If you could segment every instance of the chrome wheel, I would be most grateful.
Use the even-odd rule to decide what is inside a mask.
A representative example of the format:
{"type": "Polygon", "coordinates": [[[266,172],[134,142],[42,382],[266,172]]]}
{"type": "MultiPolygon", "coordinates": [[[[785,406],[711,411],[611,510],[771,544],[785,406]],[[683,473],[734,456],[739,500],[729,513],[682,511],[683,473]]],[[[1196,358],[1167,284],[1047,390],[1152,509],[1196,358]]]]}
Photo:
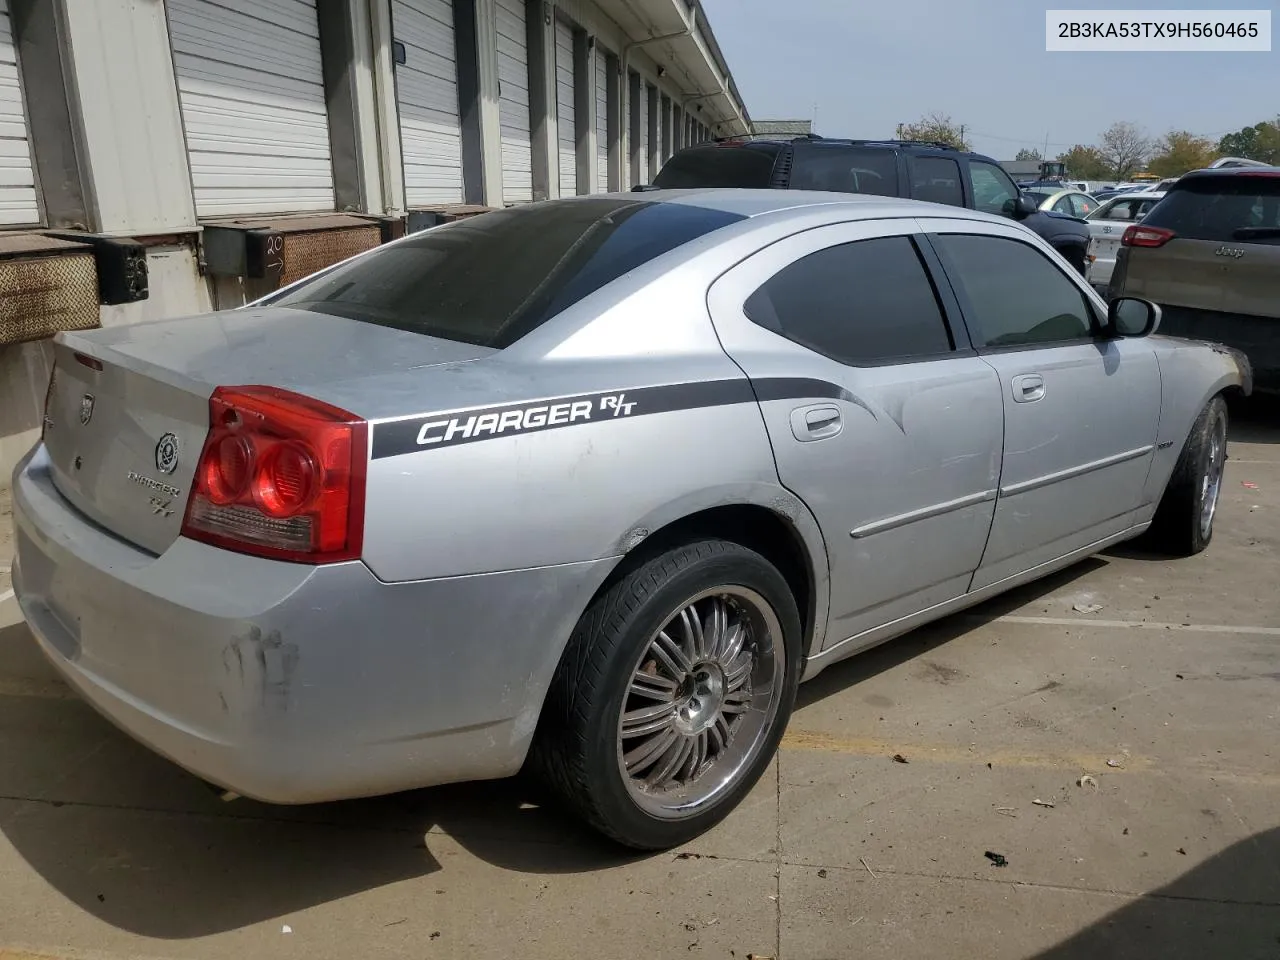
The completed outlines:
{"type": "Polygon", "coordinates": [[[701,813],[734,784],[753,763],[769,733],[781,703],[785,662],[784,639],[777,614],[759,594],[746,588],[724,586],[701,592],[678,608],[646,643],[633,668],[618,725],[617,762],[631,798],[646,813],[664,819],[683,819],[701,813]]]}
{"type": "Polygon", "coordinates": [[[1204,475],[1201,482],[1200,497],[1200,534],[1203,540],[1209,537],[1220,493],[1226,458],[1226,421],[1219,416],[1214,423],[1204,475]]]}

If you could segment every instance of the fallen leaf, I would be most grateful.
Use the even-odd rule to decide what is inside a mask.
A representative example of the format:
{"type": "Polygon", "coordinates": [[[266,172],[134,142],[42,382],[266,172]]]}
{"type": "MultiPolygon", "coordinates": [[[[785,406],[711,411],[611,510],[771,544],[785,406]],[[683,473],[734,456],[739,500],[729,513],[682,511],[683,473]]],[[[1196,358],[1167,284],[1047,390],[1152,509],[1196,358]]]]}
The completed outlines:
{"type": "Polygon", "coordinates": [[[897,763],[906,764],[909,762],[901,753],[893,755],[892,760],[897,763]]]}

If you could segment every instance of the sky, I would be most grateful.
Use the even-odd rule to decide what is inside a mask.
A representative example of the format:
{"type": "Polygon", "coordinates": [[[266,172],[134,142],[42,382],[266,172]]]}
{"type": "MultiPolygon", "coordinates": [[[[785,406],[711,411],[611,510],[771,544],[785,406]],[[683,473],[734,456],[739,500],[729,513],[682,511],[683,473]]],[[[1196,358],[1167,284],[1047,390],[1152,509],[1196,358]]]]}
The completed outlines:
{"type": "Polygon", "coordinates": [[[1177,128],[1213,138],[1280,115],[1280,6],[1258,0],[1179,0],[1069,3],[1026,0],[700,0],[752,119],[814,119],[817,134],[859,138],[894,137],[896,126],[938,111],[965,125],[972,148],[1000,160],[1012,159],[1021,146],[1055,156],[1077,143],[1096,143],[1101,132],[1116,121],[1133,121],[1154,138],[1177,128]],[[1045,10],[1074,9],[1272,9],[1272,52],[1242,53],[1051,53],[1045,51],[1045,10]]]}

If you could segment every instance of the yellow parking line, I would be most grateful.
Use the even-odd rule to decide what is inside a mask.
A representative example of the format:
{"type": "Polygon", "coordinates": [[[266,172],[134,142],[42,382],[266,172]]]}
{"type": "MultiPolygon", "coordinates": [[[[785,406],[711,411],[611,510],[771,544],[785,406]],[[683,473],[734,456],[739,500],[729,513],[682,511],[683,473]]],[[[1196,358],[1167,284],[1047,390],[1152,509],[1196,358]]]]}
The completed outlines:
{"type": "Polygon", "coordinates": [[[914,759],[947,763],[982,764],[990,763],[1006,767],[1069,768],[1085,771],[1099,768],[1111,772],[1149,768],[1152,764],[1148,758],[1128,756],[1123,758],[1121,767],[1110,768],[1105,765],[1106,752],[1074,753],[1030,753],[1000,749],[988,750],[973,746],[938,744],[913,744],[872,737],[847,737],[811,731],[793,730],[785,734],[781,746],[785,749],[838,753],[847,755],[890,758],[899,753],[909,761],[914,759]]]}

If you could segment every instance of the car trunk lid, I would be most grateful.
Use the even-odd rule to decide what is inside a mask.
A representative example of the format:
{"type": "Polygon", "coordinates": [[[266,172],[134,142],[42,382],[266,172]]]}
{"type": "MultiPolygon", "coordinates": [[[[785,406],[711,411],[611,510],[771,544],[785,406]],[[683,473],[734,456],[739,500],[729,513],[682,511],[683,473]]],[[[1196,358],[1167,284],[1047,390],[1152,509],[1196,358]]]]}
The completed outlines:
{"type": "MultiPolygon", "coordinates": [[[[55,371],[47,399],[44,436],[55,486],[74,507],[106,530],[154,554],[160,554],[179,536],[197,461],[209,428],[209,397],[218,385],[269,384],[325,400],[339,385],[357,379],[483,357],[495,351],[487,348],[415,334],[330,315],[272,307],[238,310],[185,319],[62,335],[55,344],[55,371]]],[[[350,410],[358,416],[369,416],[365,410],[350,410]]]]}

